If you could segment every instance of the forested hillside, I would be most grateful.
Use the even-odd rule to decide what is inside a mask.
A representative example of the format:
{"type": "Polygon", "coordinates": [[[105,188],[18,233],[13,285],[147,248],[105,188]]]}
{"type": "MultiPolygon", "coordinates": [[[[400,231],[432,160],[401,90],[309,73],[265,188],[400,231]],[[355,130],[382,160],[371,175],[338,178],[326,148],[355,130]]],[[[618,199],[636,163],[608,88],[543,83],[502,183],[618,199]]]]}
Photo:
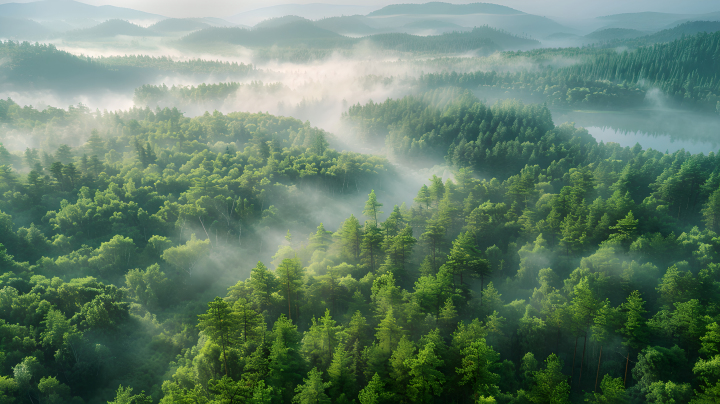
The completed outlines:
{"type": "Polygon", "coordinates": [[[506,54],[509,59],[525,56],[540,58],[546,53],[550,57],[562,56],[579,59],[577,64],[556,69],[546,69],[540,72],[499,73],[495,71],[468,73],[464,74],[453,72],[427,75],[419,80],[431,88],[451,85],[474,89],[483,86],[497,87],[531,95],[545,96],[550,105],[563,106],[611,107],[616,108],[637,105],[645,96],[646,91],[655,88],[659,89],[680,105],[712,111],[720,111],[720,81],[717,64],[720,59],[720,31],[712,34],[701,33],[666,43],[645,46],[619,52],[615,49],[598,48],[594,49],[544,49],[506,54]]]}
{"type": "Polygon", "coordinates": [[[43,147],[13,154],[0,147],[2,275],[0,279],[1,398],[8,402],[250,402],[254,403],[383,402],[532,403],[712,402],[720,390],[717,376],[720,227],[720,166],[717,155],[672,154],[596,142],[585,130],[568,125],[554,126],[547,107],[509,102],[488,106],[457,89],[351,108],[346,118],[396,150],[416,159],[447,158],[456,171],[452,179],[432,177],[408,205],[379,197],[399,170],[384,159],[329,149],[326,133],[294,119],[244,113],[186,118],[176,110],[139,109],[97,114],[81,108],[38,111],[3,100],[0,106],[4,140],[20,129],[43,141],[43,147]],[[322,225],[333,213],[314,204],[352,203],[350,214],[336,227],[322,225]],[[45,138],[50,127],[87,135],[69,147],[65,137],[45,138]]]}
{"type": "Polygon", "coordinates": [[[720,403],[720,97],[720,32],[712,14],[637,13],[591,18],[568,10],[567,27],[546,17],[494,4],[403,4],[384,7],[280,4],[221,18],[198,18],[216,5],[172,6],[172,19],[125,9],[56,0],[3,7],[25,13],[21,17],[52,43],[0,41],[0,404],[711,404],[720,403]],[[593,43],[582,47],[541,48],[544,44],[593,43]],[[367,15],[338,16],[353,8],[367,15]]]}

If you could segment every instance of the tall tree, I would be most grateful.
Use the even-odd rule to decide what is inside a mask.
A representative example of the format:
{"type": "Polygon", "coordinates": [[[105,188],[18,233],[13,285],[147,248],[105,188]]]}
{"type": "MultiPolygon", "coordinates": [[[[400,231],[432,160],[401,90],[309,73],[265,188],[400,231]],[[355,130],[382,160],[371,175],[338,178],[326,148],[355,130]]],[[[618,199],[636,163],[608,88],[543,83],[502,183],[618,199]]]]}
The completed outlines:
{"type": "Polygon", "coordinates": [[[424,403],[429,403],[433,401],[433,396],[440,396],[442,392],[445,381],[445,377],[442,372],[437,369],[445,363],[435,354],[435,344],[431,342],[419,351],[416,358],[407,359],[405,365],[409,370],[411,378],[408,387],[408,394],[413,402],[424,403]]]}
{"type": "Polygon", "coordinates": [[[359,261],[361,250],[361,246],[363,238],[363,232],[359,221],[353,214],[347,219],[345,220],[338,231],[341,249],[341,253],[344,258],[356,263],[359,261]]]}
{"type": "Polygon", "coordinates": [[[293,403],[300,404],[330,404],[331,400],[325,392],[331,386],[331,382],[323,382],[322,377],[322,373],[315,368],[313,368],[308,374],[307,378],[303,380],[304,384],[300,385],[295,388],[296,393],[292,400],[293,403]]]}
{"type": "Polygon", "coordinates": [[[549,403],[556,404],[570,404],[569,396],[570,394],[570,387],[567,381],[567,377],[562,372],[562,362],[556,354],[551,354],[546,360],[546,368],[532,373],[533,385],[529,393],[529,397],[532,402],[538,404],[545,404],[549,403]]]}
{"type": "Polygon", "coordinates": [[[299,292],[303,285],[303,269],[298,258],[288,258],[283,260],[276,270],[276,275],[282,291],[286,298],[288,307],[288,319],[292,319],[293,303],[294,301],[296,315],[299,313],[299,305],[297,301],[299,292]]]}
{"type": "Polygon", "coordinates": [[[237,315],[227,303],[221,297],[216,297],[214,300],[208,303],[208,309],[205,313],[198,316],[199,318],[198,328],[205,332],[212,341],[221,345],[223,353],[223,357],[225,376],[228,375],[226,348],[235,340],[235,335],[238,325],[238,319],[237,315]]]}
{"type": "Polygon", "coordinates": [[[366,203],[362,214],[369,218],[376,227],[378,224],[378,218],[377,220],[378,215],[384,213],[378,209],[384,205],[378,202],[376,195],[373,189],[369,195],[368,194],[368,199],[366,203]]]}
{"type": "Polygon", "coordinates": [[[488,346],[485,339],[481,339],[474,341],[469,346],[462,350],[462,367],[456,369],[456,371],[461,377],[460,385],[470,384],[477,400],[481,397],[491,397],[495,396],[499,393],[498,384],[500,380],[500,376],[493,372],[497,366],[497,362],[499,358],[499,354],[494,351],[492,347],[488,346]]]}
{"type": "Polygon", "coordinates": [[[256,266],[251,271],[250,278],[248,282],[252,289],[252,299],[257,304],[261,311],[263,311],[269,308],[271,304],[271,295],[277,290],[278,282],[274,273],[267,268],[262,262],[258,262],[256,266]]]}

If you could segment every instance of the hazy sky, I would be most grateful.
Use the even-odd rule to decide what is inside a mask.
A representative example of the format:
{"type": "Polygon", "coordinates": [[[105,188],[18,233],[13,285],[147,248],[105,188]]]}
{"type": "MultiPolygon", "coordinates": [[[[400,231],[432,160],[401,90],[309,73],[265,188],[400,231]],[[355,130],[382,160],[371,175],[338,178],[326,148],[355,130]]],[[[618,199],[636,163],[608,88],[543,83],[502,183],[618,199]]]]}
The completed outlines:
{"type": "MultiPolygon", "coordinates": [[[[720,11],[720,1],[716,0],[501,0],[486,2],[506,5],[528,13],[547,16],[583,18],[625,12],[651,11],[680,13],[700,13],[720,11]]],[[[373,5],[378,7],[389,4],[406,3],[423,3],[429,0],[412,1],[402,0],[291,0],[287,1],[277,0],[114,0],[84,0],[85,3],[96,5],[112,5],[131,8],[172,17],[200,17],[204,16],[227,17],[245,11],[280,4],[297,4],[318,3],[356,5],[373,5]]],[[[0,3],[15,2],[28,2],[24,0],[0,0],[0,3]]],[[[444,0],[453,3],[471,3],[477,1],[460,1],[444,0]]]]}

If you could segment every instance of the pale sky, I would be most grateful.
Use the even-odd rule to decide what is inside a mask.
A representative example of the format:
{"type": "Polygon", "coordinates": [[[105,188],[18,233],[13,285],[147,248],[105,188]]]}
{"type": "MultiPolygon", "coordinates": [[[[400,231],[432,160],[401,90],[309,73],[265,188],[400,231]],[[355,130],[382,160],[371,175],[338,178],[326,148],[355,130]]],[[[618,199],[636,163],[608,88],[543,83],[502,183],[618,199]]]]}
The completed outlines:
{"type": "MultiPolygon", "coordinates": [[[[716,0],[493,0],[484,2],[506,5],[528,13],[552,17],[570,17],[585,18],[625,12],[651,11],[677,13],[702,13],[720,11],[720,1],[716,0]]],[[[110,5],[126,7],[171,17],[227,17],[241,12],[279,4],[297,4],[316,3],[381,6],[389,4],[406,3],[423,3],[429,0],[398,0],[392,1],[384,0],[260,0],[144,0],[83,0],[84,3],[95,5],[110,5]]],[[[24,0],[0,0],[0,3],[19,2],[28,2],[24,0]]],[[[470,3],[478,1],[462,1],[444,0],[453,3],[470,3]]]]}

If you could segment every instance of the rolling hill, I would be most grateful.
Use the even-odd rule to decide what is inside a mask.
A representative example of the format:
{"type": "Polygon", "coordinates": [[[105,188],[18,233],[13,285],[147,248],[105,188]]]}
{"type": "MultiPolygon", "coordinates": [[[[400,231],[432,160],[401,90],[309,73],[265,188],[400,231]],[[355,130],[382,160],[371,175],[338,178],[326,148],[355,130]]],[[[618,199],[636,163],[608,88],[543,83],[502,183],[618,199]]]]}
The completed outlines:
{"type": "Polygon", "coordinates": [[[88,40],[96,38],[103,38],[112,37],[120,35],[128,36],[143,37],[159,36],[163,34],[156,31],[136,25],[124,20],[115,19],[106,21],[93,27],[84,29],[67,32],[63,36],[64,39],[79,40],[88,40]]]}
{"type": "Polygon", "coordinates": [[[317,26],[309,20],[298,20],[278,26],[262,27],[250,30],[237,28],[209,28],[189,34],[180,41],[186,45],[199,46],[221,43],[226,43],[253,48],[284,47],[288,48],[301,46],[306,48],[331,50],[340,49],[349,49],[362,42],[369,43],[382,49],[406,52],[415,52],[441,54],[451,54],[478,51],[485,54],[500,50],[530,49],[539,45],[538,41],[520,37],[486,26],[478,27],[466,32],[456,32],[430,36],[420,36],[403,33],[384,33],[355,38],[347,37],[317,26]]]}
{"type": "Polygon", "coordinates": [[[379,30],[370,25],[373,21],[364,16],[357,15],[353,16],[346,16],[325,18],[314,22],[315,25],[319,27],[342,35],[357,36],[364,36],[379,33],[379,30]]]}
{"type": "Polygon", "coordinates": [[[522,36],[529,35],[537,37],[543,37],[556,32],[567,32],[572,30],[548,18],[525,13],[509,7],[486,3],[454,4],[438,2],[432,2],[423,4],[400,4],[390,5],[368,14],[368,18],[372,19],[377,29],[396,31],[398,27],[425,20],[435,20],[458,25],[462,27],[477,27],[486,25],[495,28],[507,31],[513,34],[522,36]]]}
{"type": "Polygon", "coordinates": [[[87,20],[104,20],[113,19],[158,21],[166,18],[162,16],[122,7],[110,6],[94,6],[72,0],[43,0],[27,3],[10,3],[0,4],[0,15],[9,18],[19,18],[30,19],[38,21],[45,20],[68,20],[73,21],[86,19],[87,20]]]}
{"type": "Polygon", "coordinates": [[[265,20],[253,26],[253,29],[272,28],[279,27],[291,23],[299,21],[309,22],[311,21],[306,18],[294,15],[287,15],[282,17],[272,18],[265,20]]]}
{"type": "Polygon", "coordinates": [[[44,39],[51,35],[53,31],[34,21],[26,19],[2,17],[0,17],[0,38],[16,40],[39,40],[44,39]]]}
{"type": "Polygon", "coordinates": [[[646,35],[646,33],[638,30],[625,28],[607,28],[605,29],[597,30],[585,36],[585,38],[603,42],[608,41],[619,39],[629,39],[636,38],[641,36],[646,35]]]}
{"type": "Polygon", "coordinates": [[[252,26],[267,19],[276,18],[291,15],[299,16],[305,18],[315,20],[326,18],[355,15],[364,15],[378,8],[373,6],[355,5],[344,5],[317,3],[311,3],[309,4],[284,4],[261,8],[240,13],[226,18],[232,22],[252,26]]]}
{"type": "Polygon", "coordinates": [[[440,2],[431,2],[423,4],[401,4],[389,5],[368,14],[371,17],[380,16],[403,15],[456,15],[479,14],[525,14],[520,11],[504,6],[488,3],[455,4],[440,2]]]}
{"type": "Polygon", "coordinates": [[[170,18],[158,22],[147,28],[154,31],[165,33],[176,32],[185,32],[199,30],[213,26],[198,19],[186,18],[179,19],[175,18],[170,18]]]}
{"type": "Polygon", "coordinates": [[[250,30],[241,28],[209,28],[189,34],[181,40],[183,44],[195,45],[222,42],[254,48],[276,46],[294,46],[303,45],[310,48],[325,48],[346,47],[352,44],[352,40],[334,32],[317,27],[312,22],[305,20],[297,20],[279,26],[261,27],[250,30]]]}
{"type": "Polygon", "coordinates": [[[692,21],[684,23],[672,28],[660,31],[646,37],[647,41],[652,43],[669,42],[680,38],[684,35],[688,36],[697,34],[703,32],[711,33],[720,31],[720,21],[692,21]]]}

